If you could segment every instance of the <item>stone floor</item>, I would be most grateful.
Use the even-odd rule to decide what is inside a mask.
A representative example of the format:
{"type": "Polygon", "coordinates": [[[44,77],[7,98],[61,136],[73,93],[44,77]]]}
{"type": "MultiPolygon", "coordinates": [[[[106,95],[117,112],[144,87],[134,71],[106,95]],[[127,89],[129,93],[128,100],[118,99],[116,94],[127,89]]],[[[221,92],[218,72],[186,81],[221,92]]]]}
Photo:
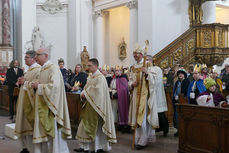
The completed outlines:
{"type": "MultiPolygon", "coordinates": [[[[170,128],[170,131],[167,137],[163,137],[161,133],[157,133],[157,142],[148,146],[148,147],[143,150],[138,151],[136,150],[132,150],[131,148],[132,138],[132,134],[126,134],[118,133],[117,135],[118,139],[118,143],[113,145],[112,150],[108,152],[111,153],[159,153],[176,153],[178,148],[178,138],[175,138],[173,135],[176,129],[170,128]]],[[[9,116],[3,115],[0,112],[0,138],[2,135],[5,139],[4,140],[0,140],[0,153],[19,153],[21,149],[20,144],[17,140],[13,140],[4,136],[4,125],[12,122],[9,120],[9,116]]],[[[74,153],[73,148],[78,148],[77,141],[75,140],[68,140],[68,145],[71,153],[74,153]]]]}

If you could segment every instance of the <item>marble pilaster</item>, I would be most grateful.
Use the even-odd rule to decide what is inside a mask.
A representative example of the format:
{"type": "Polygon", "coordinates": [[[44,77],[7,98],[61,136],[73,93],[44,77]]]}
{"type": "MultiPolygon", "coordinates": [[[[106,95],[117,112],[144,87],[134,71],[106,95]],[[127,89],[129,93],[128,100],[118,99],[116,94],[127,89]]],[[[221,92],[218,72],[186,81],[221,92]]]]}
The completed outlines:
{"type": "Polygon", "coordinates": [[[104,63],[105,52],[104,49],[105,48],[104,43],[104,17],[103,17],[105,12],[103,10],[99,10],[97,11],[96,11],[94,15],[95,15],[95,24],[96,28],[95,35],[95,56],[98,60],[100,64],[98,65],[102,66],[104,63]]]}
{"type": "MultiPolygon", "coordinates": [[[[129,2],[125,5],[130,9],[130,53],[132,53],[135,48],[136,44],[138,41],[138,2],[135,0],[133,0],[129,2]]],[[[134,61],[132,57],[131,63],[135,62],[134,61]]]]}
{"type": "Polygon", "coordinates": [[[2,37],[3,35],[2,40],[2,44],[6,46],[10,46],[11,44],[11,40],[10,35],[11,37],[10,20],[10,4],[9,0],[2,0],[2,35],[3,33],[2,37]]]}

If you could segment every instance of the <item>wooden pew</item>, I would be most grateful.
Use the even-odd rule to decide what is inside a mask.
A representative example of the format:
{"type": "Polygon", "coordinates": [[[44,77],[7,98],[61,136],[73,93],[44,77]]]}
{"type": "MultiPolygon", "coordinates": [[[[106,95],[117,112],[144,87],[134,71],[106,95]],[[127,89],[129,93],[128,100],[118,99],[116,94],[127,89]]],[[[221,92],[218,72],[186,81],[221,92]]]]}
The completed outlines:
{"type": "Polygon", "coordinates": [[[179,146],[178,153],[229,153],[229,108],[225,108],[209,107],[193,105],[185,104],[178,104],[179,122],[179,146]]]}
{"type": "Polygon", "coordinates": [[[69,93],[67,91],[66,95],[68,104],[69,112],[70,119],[72,130],[75,130],[75,132],[77,128],[80,120],[80,114],[82,106],[80,98],[80,95],[79,94],[69,93]]]}
{"type": "Polygon", "coordinates": [[[0,85],[0,109],[2,109],[8,111],[9,111],[9,101],[8,90],[8,86],[4,85],[0,85]]]}
{"type": "Polygon", "coordinates": [[[165,87],[165,92],[166,98],[168,109],[169,110],[165,113],[166,115],[170,126],[173,126],[173,112],[174,114],[173,110],[172,95],[173,90],[172,87],[165,87]]]}
{"type": "MultiPolygon", "coordinates": [[[[82,107],[80,99],[80,95],[78,94],[70,93],[66,93],[67,102],[68,102],[69,113],[71,124],[72,129],[75,130],[77,129],[80,118],[81,107],[82,107]]],[[[4,85],[0,85],[0,109],[2,109],[8,111],[9,111],[9,101],[8,90],[8,86],[4,85]]],[[[15,91],[15,94],[19,92],[17,91],[15,91]]]]}

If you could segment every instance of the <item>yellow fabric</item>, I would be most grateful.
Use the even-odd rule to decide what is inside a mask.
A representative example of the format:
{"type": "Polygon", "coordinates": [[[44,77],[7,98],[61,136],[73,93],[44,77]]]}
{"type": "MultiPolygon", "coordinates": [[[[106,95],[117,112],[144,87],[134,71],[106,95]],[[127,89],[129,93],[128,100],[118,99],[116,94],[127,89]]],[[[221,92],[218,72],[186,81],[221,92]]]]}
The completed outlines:
{"type": "Polygon", "coordinates": [[[44,129],[46,133],[47,134],[52,137],[56,136],[55,135],[54,118],[54,116],[52,112],[46,104],[46,103],[43,98],[42,96],[38,96],[38,111],[40,122],[44,129]]]}
{"type": "Polygon", "coordinates": [[[29,69],[24,75],[24,77],[26,81],[20,88],[17,104],[17,112],[16,119],[15,132],[18,137],[24,136],[27,135],[31,135],[33,134],[34,124],[34,93],[35,91],[30,87],[31,82],[35,81],[38,79],[40,72],[40,66],[38,65],[34,67],[29,69]]]}
{"type": "Polygon", "coordinates": [[[137,125],[137,126],[141,126],[143,121],[144,116],[146,109],[148,109],[147,120],[149,124],[150,124],[152,128],[157,128],[158,126],[157,104],[157,103],[155,99],[156,93],[155,91],[151,91],[149,87],[151,84],[151,89],[153,85],[153,81],[155,84],[155,78],[151,74],[152,68],[151,70],[152,64],[148,62],[147,62],[146,66],[148,71],[148,77],[147,75],[143,75],[143,80],[142,89],[141,89],[140,85],[142,74],[141,70],[143,66],[143,59],[142,61],[138,63],[133,65],[131,68],[130,79],[128,85],[129,83],[130,88],[132,88],[130,99],[129,116],[129,125],[133,127],[137,125]],[[138,86],[136,87],[132,87],[132,83],[134,82],[136,81],[138,82],[138,86]],[[137,108],[139,108],[138,113],[137,115],[137,108]],[[138,103],[139,101],[139,105],[138,107],[138,103]]]}
{"type": "Polygon", "coordinates": [[[136,74],[136,78],[139,83],[137,87],[135,88],[137,89],[136,108],[140,108],[138,109],[137,122],[138,126],[141,126],[144,119],[144,117],[146,106],[146,102],[148,98],[148,81],[146,81],[146,77],[143,78],[142,83],[141,85],[141,75],[140,77],[141,68],[133,68],[132,71],[136,74]]]}
{"type": "Polygon", "coordinates": [[[219,90],[222,94],[223,89],[222,88],[222,84],[223,84],[221,80],[222,79],[217,78],[216,81],[216,82],[218,85],[219,90]]]}
{"type": "Polygon", "coordinates": [[[82,118],[83,126],[85,130],[85,131],[89,136],[90,138],[91,136],[92,140],[94,140],[96,135],[98,125],[99,117],[98,113],[92,108],[94,107],[91,107],[90,103],[86,102],[83,112],[82,116],[83,116],[82,118]]]}
{"type": "Polygon", "coordinates": [[[55,137],[54,131],[54,118],[57,123],[57,126],[62,129],[61,130],[63,134],[64,135],[71,136],[71,129],[69,115],[68,108],[65,91],[63,78],[61,73],[58,67],[50,63],[50,64],[47,65],[41,68],[39,79],[39,93],[38,91],[36,92],[35,111],[35,120],[33,140],[34,143],[38,143],[48,141],[49,137],[50,136],[55,137]]]}
{"type": "MultiPolygon", "coordinates": [[[[103,123],[102,128],[103,133],[107,135],[108,142],[115,143],[117,142],[116,137],[114,122],[112,111],[111,103],[110,99],[108,86],[105,77],[97,70],[94,74],[88,77],[87,83],[84,88],[84,89],[81,94],[84,94],[86,98],[87,102],[86,107],[91,110],[90,111],[84,113],[89,113],[96,114],[92,111],[91,106],[95,112],[99,115],[99,119],[101,119],[103,123]]],[[[82,119],[79,125],[76,137],[77,140],[81,142],[91,142],[93,141],[92,136],[93,138],[93,135],[89,136],[88,133],[89,133],[86,128],[87,128],[85,122],[86,119],[82,119]]],[[[94,123],[94,127],[89,131],[96,131],[97,126],[94,123]]]]}
{"type": "Polygon", "coordinates": [[[31,104],[29,98],[28,94],[27,93],[26,91],[24,94],[24,106],[23,104],[24,112],[25,116],[29,122],[32,128],[34,124],[34,117],[35,117],[34,113],[34,109],[31,104]]]}

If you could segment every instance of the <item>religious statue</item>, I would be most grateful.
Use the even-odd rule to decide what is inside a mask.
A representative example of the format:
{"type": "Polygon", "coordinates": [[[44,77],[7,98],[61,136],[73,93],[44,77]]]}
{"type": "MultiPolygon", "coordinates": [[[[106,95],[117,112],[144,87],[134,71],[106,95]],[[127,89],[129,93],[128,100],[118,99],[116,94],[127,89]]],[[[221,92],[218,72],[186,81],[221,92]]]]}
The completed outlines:
{"type": "Polygon", "coordinates": [[[122,41],[119,45],[119,57],[122,61],[123,60],[127,57],[127,52],[126,51],[127,45],[123,37],[122,40],[122,41]]]}
{"type": "Polygon", "coordinates": [[[32,36],[32,42],[33,50],[35,50],[35,51],[43,47],[44,46],[44,42],[43,37],[41,34],[39,27],[36,26],[33,31],[32,36]]]}
{"type": "Polygon", "coordinates": [[[86,70],[87,68],[87,64],[90,57],[89,58],[89,54],[87,50],[86,46],[84,46],[83,52],[82,50],[80,57],[81,55],[81,63],[83,70],[86,70]]]}

